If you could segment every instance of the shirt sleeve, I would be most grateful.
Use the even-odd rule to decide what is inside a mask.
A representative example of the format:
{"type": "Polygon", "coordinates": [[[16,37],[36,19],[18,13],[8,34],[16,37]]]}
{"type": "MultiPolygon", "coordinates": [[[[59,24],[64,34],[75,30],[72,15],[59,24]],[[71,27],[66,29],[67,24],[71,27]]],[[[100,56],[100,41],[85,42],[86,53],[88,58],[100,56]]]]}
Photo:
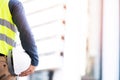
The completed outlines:
{"type": "Polygon", "coordinates": [[[24,8],[22,4],[22,3],[17,0],[10,0],[9,5],[10,10],[12,17],[13,21],[16,25],[18,29],[19,33],[19,35],[21,42],[22,46],[26,53],[30,56],[31,60],[31,64],[34,66],[37,66],[39,62],[38,54],[37,49],[37,47],[35,43],[34,37],[32,33],[26,18],[24,8]]]}

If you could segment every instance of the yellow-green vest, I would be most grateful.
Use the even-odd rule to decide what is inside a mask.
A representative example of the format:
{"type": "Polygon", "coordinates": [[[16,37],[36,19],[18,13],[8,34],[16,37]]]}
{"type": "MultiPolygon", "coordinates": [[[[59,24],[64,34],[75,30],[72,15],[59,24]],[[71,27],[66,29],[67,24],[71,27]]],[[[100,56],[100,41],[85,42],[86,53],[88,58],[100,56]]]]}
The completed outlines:
{"type": "Polygon", "coordinates": [[[5,54],[3,55],[8,55],[9,51],[13,49],[14,46],[15,48],[16,40],[15,42],[16,32],[16,27],[12,20],[12,18],[9,8],[9,0],[1,0],[0,3],[0,53],[5,54]]]}

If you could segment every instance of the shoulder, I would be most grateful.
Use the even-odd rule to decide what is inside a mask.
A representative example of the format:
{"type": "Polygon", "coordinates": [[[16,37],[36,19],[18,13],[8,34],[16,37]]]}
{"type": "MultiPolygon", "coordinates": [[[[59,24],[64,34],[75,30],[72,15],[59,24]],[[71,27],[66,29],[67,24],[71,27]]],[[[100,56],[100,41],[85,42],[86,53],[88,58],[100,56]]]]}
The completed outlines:
{"type": "Polygon", "coordinates": [[[11,13],[14,12],[18,11],[22,9],[23,9],[23,7],[22,3],[18,0],[10,0],[9,3],[9,8],[11,13]]]}
{"type": "Polygon", "coordinates": [[[16,5],[22,3],[18,0],[10,0],[9,3],[9,5],[16,5]]]}
{"type": "Polygon", "coordinates": [[[9,2],[9,6],[10,10],[12,8],[18,7],[16,6],[21,7],[22,5],[22,3],[18,0],[10,0],[9,2]]]}

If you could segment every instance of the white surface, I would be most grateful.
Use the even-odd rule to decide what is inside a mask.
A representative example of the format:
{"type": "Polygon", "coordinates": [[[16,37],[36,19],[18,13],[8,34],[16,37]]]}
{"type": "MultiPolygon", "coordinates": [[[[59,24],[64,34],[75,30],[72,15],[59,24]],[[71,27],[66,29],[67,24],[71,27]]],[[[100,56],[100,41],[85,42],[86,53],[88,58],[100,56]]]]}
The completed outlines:
{"type": "Polygon", "coordinates": [[[102,80],[119,80],[119,55],[120,57],[119,52],[119,0],[102,0],[104,1],[103,4],[104,2],[103,8],[104,6],[103,11],[104,12],[103,15],[104,15],[103,18],[104,22],[103,20],[103,54],[102,52],[103,56],[103,65],[102,70],[103,68],[102,73],[103,71],[102,76],[102,80]]]}
{"type": "Polygon", "coordinates": [[[20,73],[28,68],[30,64],[30,60],[31,61],[29,57],[26,53],[24,53],[22,49],[18,48],[20,49],[14,49],[13,52],[13,56],[14,66],[15,72],[16,74],[20,74],[20,73]]]}
{"type": "Polygon", "coordinates": [[[59,56],[55,55],[51,55],[49,56],[41,56],[40,59],[40,63],[36,70],[53,70],[60,69],[63,65],[63,58],[59,56]]]}
{"type": "Polygon", "coordinates": [[[64,75],[64,79],[62,80],[80,80],[83,75],[85,74],[86,61],[85,57],[86,59],[86,38],[87,22],[87,0],[66,0],[67,9],[66,12],[66,25],[65,29],[66,27],[65,39],[65,43],[64,60],[64,69],[63,67],[64,75]]]}

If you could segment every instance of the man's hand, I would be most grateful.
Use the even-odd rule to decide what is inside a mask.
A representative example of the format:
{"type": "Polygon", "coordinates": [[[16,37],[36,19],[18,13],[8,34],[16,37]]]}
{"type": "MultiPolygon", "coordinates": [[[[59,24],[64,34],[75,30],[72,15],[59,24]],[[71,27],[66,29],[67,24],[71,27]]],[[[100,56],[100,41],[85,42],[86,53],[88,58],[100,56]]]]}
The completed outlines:
{"type": "Polygon", "coordinates": [[[35,70],[35,66],[31,65],[30,65],[28,69],[22,72],[20,72],[22,73],[18,75],[22,77],[25,76],[32,74],[35,70]]]}

